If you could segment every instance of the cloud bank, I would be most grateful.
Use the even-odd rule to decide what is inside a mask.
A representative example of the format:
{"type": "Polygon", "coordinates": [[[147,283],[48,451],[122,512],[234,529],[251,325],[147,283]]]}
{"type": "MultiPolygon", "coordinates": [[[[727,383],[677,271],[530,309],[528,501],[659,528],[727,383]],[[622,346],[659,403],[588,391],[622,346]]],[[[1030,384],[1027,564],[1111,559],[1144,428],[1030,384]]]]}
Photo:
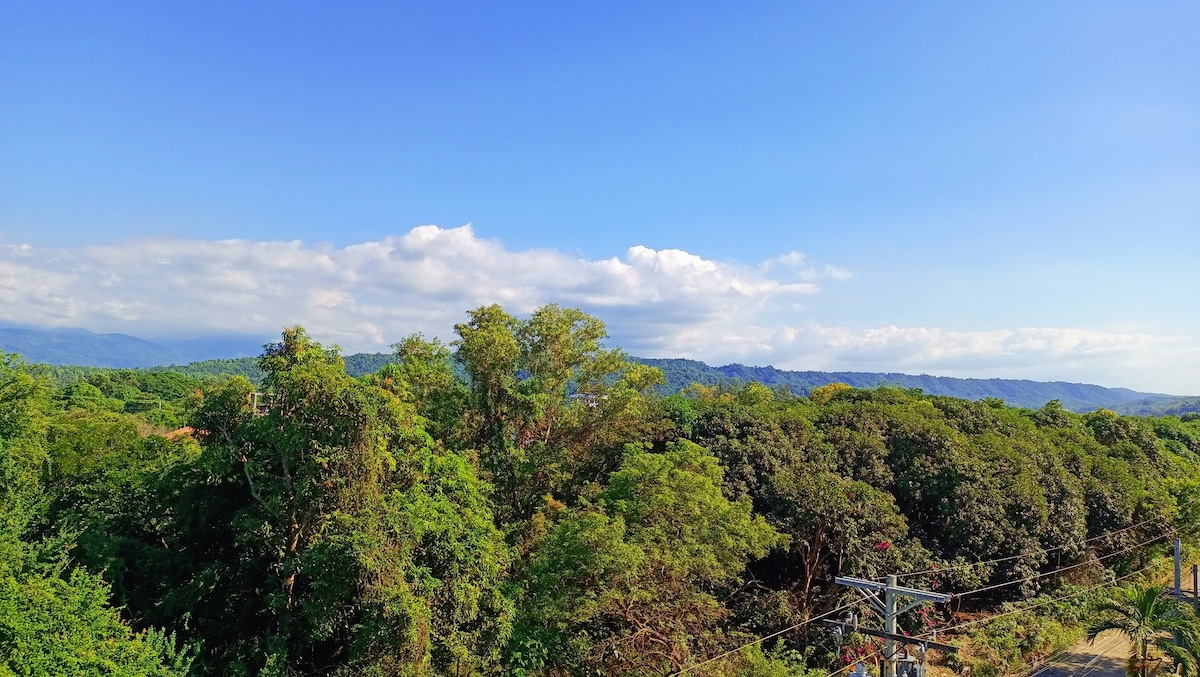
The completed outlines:
{"type": "Polygon", "coordinates": [[[1127,379],[1169,358],[1195,376],[1200,362],[1184,338],[1070,328],[1018,328],[988,331],[950,331],[935,327],[831,327],[804,313],[803,298],[833,292],[853,274],[834,265],[813,263],[794,251],[755,265],[706,259],[684,251],[633,246],[618,258],[586,259],[547,249],[511,251],[498,241],[480,238],[469,225],[456,228],[421,226],[399,236],[337,248],[300,242],[206,241],[179,239],[142,239],[95,247],[43,249],[20,245],[0,245],[0,322],[41,326],[70,326],[156,337],[232,334],[274,336],[284,324],[304,324],[314,336],[352,351],[379,351],[414,331],[449,339],[467,309],[494,302],[519,315],[550,302],[582,308],[606,321],[615,343],[641,356],[690,357],[716,363],[735,361],[797,369],[860,370],[1081,380],[1148,387],[1153,381],[1127,379]]]}

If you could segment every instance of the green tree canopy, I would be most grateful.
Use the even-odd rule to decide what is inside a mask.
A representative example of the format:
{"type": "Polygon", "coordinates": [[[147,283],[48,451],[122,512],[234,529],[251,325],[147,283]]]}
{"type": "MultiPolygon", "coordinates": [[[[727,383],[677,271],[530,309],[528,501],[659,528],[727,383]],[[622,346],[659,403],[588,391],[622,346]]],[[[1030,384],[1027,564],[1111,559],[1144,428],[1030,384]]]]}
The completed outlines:
{"type": "Polygon", "coordinates": [[[731,502],[720,492],[722,472],[714,457],[699,446],[682,440],[660,454],[631,449],[620,469],[612,475],[596,504],[566,511],[545,536],[529,564],[527,599],[517,646],[546,648],[546,660],[575,673],[639,674],[681,670],[691,660],[724,645],[716,623],[728,614],[712,590],[738,581],[747,561],[786,541],[752,510],[749,501],[731,502]]]}

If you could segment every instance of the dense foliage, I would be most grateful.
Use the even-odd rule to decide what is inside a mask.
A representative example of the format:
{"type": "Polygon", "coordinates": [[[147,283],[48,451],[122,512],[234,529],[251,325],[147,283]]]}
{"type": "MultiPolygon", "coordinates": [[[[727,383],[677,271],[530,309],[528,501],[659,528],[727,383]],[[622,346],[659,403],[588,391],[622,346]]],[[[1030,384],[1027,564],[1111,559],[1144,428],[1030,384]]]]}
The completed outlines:
{"type": "Polygon", "coordinates": [[[1180,417],[1186,420],[1193,420],[1200,419],[1200,397],[1152,397],[1123,405],[1119,408],[1122,413],[1134,414],[1148,416],[1171,416],[1180,417]]]}
{"type": "Polygon", "coordinates": [[[367,373],[352,374],[344,358],[292,327],[256,361],[257,380],[155,371],[92,371],[56,383],[48,371],[6,354],[0,365],[0,674],[255,675],[557,675],[616,674],[803,675],[844,664],[850,649],[809,619],[857,599],[832,583],[838,574],[865,578],[908,573],[907,584],[963,594],[951,606],[919,606],[900,620],[911,633],[952,624],[954,616],[1103,582],[1142,568],[1177,532],[1190,540],[1200,517],[1200,420],[1125,417],[1106,410],[1077,415],[1054,401],[1035,410],[929,395],[917,390],[821,385],[802,397],[757,383],[697,386],[663,395],[663,372],[603,346],[604,326],[581,311],[548,305],[524,320],[491,305],[470,311],[451,346],[412,335],[367,373]]]}

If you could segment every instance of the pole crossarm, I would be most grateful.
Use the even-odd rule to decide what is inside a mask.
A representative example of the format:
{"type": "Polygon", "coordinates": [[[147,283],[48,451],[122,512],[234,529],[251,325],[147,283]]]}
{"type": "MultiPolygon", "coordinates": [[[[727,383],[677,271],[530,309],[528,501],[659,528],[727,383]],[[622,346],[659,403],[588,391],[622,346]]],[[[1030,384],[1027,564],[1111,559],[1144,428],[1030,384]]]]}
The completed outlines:
{"type": "MultiPolygon", "coordinates": [[[[903,635],[890,633],[870,628],[864,628],[860,627],[852,631],[862,634],[896,641],[905,644],[924,647],[941,651],[955,653],[960,649],[955,646],[926,639],[922,639],[903,635]]],[[[841,621],[827,620],[822,621],[822,625],[833,627],[842,627],[841,621]]]]}
{"type": "Polygon", "coordinates": [[[861,596],[866,601],[882,614],[887,614],[885,602],[879,598],[878,592],[882,592],[886,589],[886,585],[873,581],[848,577],[835,577],[835,583],[848,586],[857,589],[861,596]]]}
{"type": "Polygon", "coordinates": [[[898,586],[893,588],[893,593],[914,598],[921,601],[932,601],[936,603],[947,603],[952,599],[952,595],[945,593],[939,593],[898,586]]]}
{"type": "Polygon", "coordinates": [[[889,656],[883,677],[896,677],[898,664],[895,658],[897,642],[907,644],[912,643],[922,647],[922,660],[921,674],[923,674],[924,656],[924,648],[935,648],[946,651],[957,650],[949,645],[941,644],[927,640],[917,640],[897,633],[897,617],[924,602],[947,603],[952,599],[952,595],[899,586],[897,575],[888,575],[886,583],[851,577],[835,577],[835,583],[855,588],[870,602],[884,613],[885,630],[858,629],[865,634],[885,638],[885,655],[889,656]],[[901,608],[897,601],[900,596],[917,600],[901,608]]]}
{"type": "MultiPolygon", "coordinates": [[[[858,589],[866,600],[882,612],[886,612],[883,602],[878,599],[876,593],[889,591],[888,585],[880,582],[850,577],[835,577],[835,583],[858,589]]],[[[917,600],[898,610],[899,615],[915,608],[925,601],[932,601],[936,603],[947,603],[952,599],[952,595],[944,593],[938,593],[900,586],[896,586],[889,589],[894,594],[913,598],[917,600]]]]}
{"type": "Polygon", "coordinates": [[[875,581],[850,577],[843,577],[839,576],[834,579],[835,583],[852,587],[869,590],[876,592],[882,591],[888,588],[886,584],[875,581]]]}

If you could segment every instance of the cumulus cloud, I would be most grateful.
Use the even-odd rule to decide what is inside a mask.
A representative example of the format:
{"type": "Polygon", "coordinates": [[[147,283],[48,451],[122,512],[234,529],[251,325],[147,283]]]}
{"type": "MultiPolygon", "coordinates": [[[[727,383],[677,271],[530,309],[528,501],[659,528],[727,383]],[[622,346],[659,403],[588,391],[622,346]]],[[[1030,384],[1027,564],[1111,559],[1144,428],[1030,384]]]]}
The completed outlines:
{"type": "Polygon", "coordinates": [[[1073,328],[1019,328],[983,331],[953,331],[937,327],[832,327],[807,314],[800,301],[812,295],[832,291],[854,275],[851,271],[789,252],[755,265],[709,259],[681,250],[631,246],[621,257],[586,259],[550,249],[510,250],[499,241],[479,237],[469,225],[456,228],[421,226],[401,235],[339,248],[298,242],[210,241],[163,238],[134,240],[93,247],[44,249],[27,246],[0,246],[0,319],[13,325],[68,326],[162,338],[222,334],[274,336],[283,324],[304,324],[316,338],[353,350],[380,350],[413,331],[452,339],[452,328],[470,307],[497,302],[518,315],[550,302],[580,307],[606,321],[615,342],[637,356],[694,357],[716,364],[737,361],[796,369],[882,371],[1078,380],[1149,387],[1142,375],[1155,369],[1193,377],[1200,373],[1200,358],[1185,338],[1073,328]]]}
{"type": "Polygon", "coordinates": [[[572,257],[555,250],[510,251],[499,242],[478,237],[470,226],[449,229],[422,225],[405,234],[339,248],[298,242],[204,241],[177,239],[149,239],[73,249],[43,249],[26,246],[0,246],[0,299],[8,322],[42,325],[65,325],[159,336],[203,332],[275,333],[282,324],[303,323],[316,335],[340,342],[348,349],[376,349],[414,330],[445,335],[467,308],[498,302],[514,313],[526,313],[546,302],[585,307],[601,316],[623,318],[657,332],[751,315],[769,304],[819,291],[812,277],[800,271],[771,274],[762,268],[705,259],[684,251],[633,246],[621,257],[595,260],[572,257]]]}

